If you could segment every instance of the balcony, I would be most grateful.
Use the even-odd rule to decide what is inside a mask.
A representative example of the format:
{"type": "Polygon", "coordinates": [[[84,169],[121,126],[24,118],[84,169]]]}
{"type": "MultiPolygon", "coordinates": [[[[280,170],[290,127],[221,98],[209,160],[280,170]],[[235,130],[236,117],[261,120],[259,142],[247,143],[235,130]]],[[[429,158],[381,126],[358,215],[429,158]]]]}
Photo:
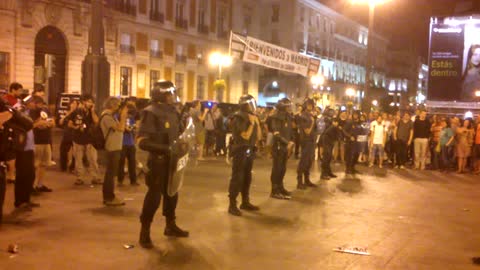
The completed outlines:
{"type": "Polygon", "coordinates": [[[135,47],[131,45],[129,45],[121,44],[120,47],[120,52],[124,54],[135,54],[135,47]]]}
{"type": "Polygon", "coordinates": [[[150,20],[153,21],[157,22],[164,23],[164,14],[159,12],[151,11],[150,14],[150,20]]]}
{"type": "Polygon", "coordinates": [[[186,30],[188,29],[188,21],[180,18],[180,19],[177,18],[175,22],[175,26],[178,28],[186,30]]]}
{"type": "Polygon", "coordinates": [[[163,52],[158,50],[150,50],[150,57],[153,58],[159,59],[163,59],[163,52]]]}
{"type": "Polygon", "coordinates": [[[187,61],[187,56],[185,55],[176,55],[176,62],[179,63],[186,63],[187,61]]]}
{"type": "Polygon", "coordinates": [[[198,31],[199,33],[208,35],[209,33],[209,26],[205,25],[198,25],[198,31]]]}

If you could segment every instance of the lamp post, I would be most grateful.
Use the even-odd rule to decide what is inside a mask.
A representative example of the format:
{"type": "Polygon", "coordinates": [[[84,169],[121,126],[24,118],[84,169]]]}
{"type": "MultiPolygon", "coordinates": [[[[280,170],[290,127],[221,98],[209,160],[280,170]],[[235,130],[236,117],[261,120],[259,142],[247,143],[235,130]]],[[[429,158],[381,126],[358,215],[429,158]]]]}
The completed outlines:
{"type": "Polygon", "coordinates": [[[316,74],[318,75],[313,75],[310,79],[310,83],[312,84],[313,90],[317,90],[320,86],[322,90],[321,96],[322,108],[323,110],[324,105],[323,90],[323,86],[325,82],[325,78],[323,76],[316,74]]]}
{"type": "Polygon", "coordinates": [[[226,86],[225,82],[222,78],[222,74],[223,68],[230,67],[232,64],[232,59],[230,55],[219,53],[221,52],[214,52],[210,54],[209,58],[209,62],[210,66],[214,67],[218,67],[218,77],[215,83],[214,83],[217,93],[217,98],[216,98],[219,102],[223,101],[223,92],[226,86]]]}
{"type": "Polygon", "coordinates": [[[369,8],[368,34],[367,43],[366,71],[365,84],[365,96],[367,97],[371,96],[370,89],[370,83],[371,79],[370,79],[372,71],[372,63],[371,59],[373,55],[372,56],[373,44],[374,17],[376,5],[377,6],[391,0],[351,0],[351,4],[368,4],[369,8]]]}

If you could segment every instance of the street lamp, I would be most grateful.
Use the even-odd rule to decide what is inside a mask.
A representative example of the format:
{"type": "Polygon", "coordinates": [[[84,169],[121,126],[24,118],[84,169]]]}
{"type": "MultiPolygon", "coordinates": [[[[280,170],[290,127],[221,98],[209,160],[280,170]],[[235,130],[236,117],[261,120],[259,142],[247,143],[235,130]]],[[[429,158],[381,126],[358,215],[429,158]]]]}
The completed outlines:
{"type": "Polygon", "coordinates": [[[346,88],[346,95],[350,98],[352,99],[355,95],[356,94],[356,90],[352,88],[348,88],[347,90],[346,88]]]}
{"type": "Polygon", "coordinates": [[[230,67],[232,64],[232,57],[231,59],[230,55],[224,54],[219,53],[221,52],[213,52],[209,57],[209,61],[210,65],[214,67],[218,66],[218,76],[220,80],[222,76],[222,69],[225,67],[230,67]]]}
{"type": "Polygon", "coordinates": [[[374,22],[375,7],[391,0],[351,0],[351,4],[368,4],[369,8],[369,17],[367,45],[366,73],[365,84],[365,88],[366,96],[370,96],[370,82],[371,68],[372,64],[371,64],[373,36],[374,22]]]}
{"type": "Polygon", "coordinates": [[[325,78],[323,76],[319,75],[315,75],[311,77],[310,81],[314,89],[317,89],[318,87],[323,85],[325,81],[325,78]]]}
{"type": "Polygon", "coordinates": [[[372,104],[374,107],[378,106],[378,101],[377,100],[373,100],[372,103],[372,104]]]}

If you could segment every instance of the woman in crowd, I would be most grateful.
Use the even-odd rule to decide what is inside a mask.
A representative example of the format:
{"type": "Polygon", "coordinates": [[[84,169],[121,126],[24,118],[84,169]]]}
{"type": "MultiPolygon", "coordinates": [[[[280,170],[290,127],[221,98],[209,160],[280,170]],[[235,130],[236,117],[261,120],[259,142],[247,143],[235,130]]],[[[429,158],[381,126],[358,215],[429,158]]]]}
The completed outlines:
{"type": "Polygon", "coordinates": [[[441,164],[441,170],[447,170],[452,167],[453,146],[455,142],[455,132],[451,129],[450,124],[444,117],[440,122],[442,129],[440,132],[439,143],[440,148],[441,164]]]}
{"type": "Polygon", "coordinates": [[[458,160],[458,168],[457,173],[464,173],[467,162],[467,158],[471,156],[471,149],[473,137],[473,130],[471,127],[471,123],[469,119],[465,119],[462,126],[458,127],[456,130],[456,148],[457,146],[456,152],[458,160]]]}
{"type": "Polygon", "coordinates": [[[440,147],[438,147],[440,138],[440,134],[443,128],[441,123],[443,119],[440,119],[436,114],[432,119],[431,133],[430,146],[431,165],[433,170],[439,169],[440,149],[440,147]]]}

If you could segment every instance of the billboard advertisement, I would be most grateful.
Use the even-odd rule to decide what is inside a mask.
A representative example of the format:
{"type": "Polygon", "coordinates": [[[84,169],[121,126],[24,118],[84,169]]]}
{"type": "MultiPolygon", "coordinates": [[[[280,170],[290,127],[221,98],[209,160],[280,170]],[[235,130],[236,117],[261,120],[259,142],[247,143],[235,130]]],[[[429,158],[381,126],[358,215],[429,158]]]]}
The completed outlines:
{"type": "Polygon", "coordinates": [[[476,91],[480,91],[480,19],[472,17],[465,18],[461,17],[452,17],[448,18],[432,18],[430,28],[429,69],[429,78],[427,99],[433,101],[449,101],[470,102],[477,101],[476,91]]]}

